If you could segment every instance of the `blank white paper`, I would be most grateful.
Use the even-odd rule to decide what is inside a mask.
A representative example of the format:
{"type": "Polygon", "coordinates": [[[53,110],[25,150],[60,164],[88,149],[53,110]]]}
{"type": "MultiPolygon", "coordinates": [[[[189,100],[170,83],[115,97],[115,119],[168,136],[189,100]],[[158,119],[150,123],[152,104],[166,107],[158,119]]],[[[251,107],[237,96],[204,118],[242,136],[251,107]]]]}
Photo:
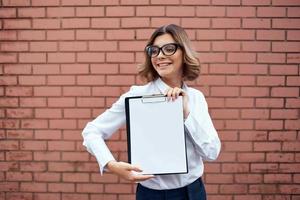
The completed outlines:
{"type": "Polygon", "coordinates": [[[141,98],[133,98],[129,100],[130,128],[131,164],[139,166],[143,170],[142,174],[162,174],[183,173],[187,173],[187,164],[184,128],[183,114],[182,95],[174,101],[160,101],[162,100],[155,101],[155,98],[166,98],[164,97],[155,97],[153,103],[150,98],[143,102],[141,98]]]}

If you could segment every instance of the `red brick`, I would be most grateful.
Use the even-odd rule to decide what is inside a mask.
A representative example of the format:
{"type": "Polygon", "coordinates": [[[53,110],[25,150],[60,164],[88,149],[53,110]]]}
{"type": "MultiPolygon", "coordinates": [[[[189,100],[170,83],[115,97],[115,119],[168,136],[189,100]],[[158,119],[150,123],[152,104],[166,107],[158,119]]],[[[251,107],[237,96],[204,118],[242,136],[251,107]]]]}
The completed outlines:
{"type": "Polygon", "coordinates": [[[62,160],[69,161],[88,161],[89,159],[89,155],[85,152],[63,152],[62,155],[62,160]]]}
{"type": "Polygon", "coordinates": [[[50,7],[48,8],[47,9],[47,17],[74,17],[75,15],[75,9],[71,7],[50,7]]]}
{"type": "Polygon", "coordinates": [[[100,17],[102,18],[92,18],[91,21],[91,27],[96,28],[119,28],[120,26],[120,19],[116,18],[106,18],[100,17]]]}
{"type": "Polygon", "coordinates": [[[232,40],[254,40],[255,36],[255,34],[254,30],[246,30],[235,29],[231,30],[227,30],[227,37],[225,38],[232,40]]]}
{"type": "Polygon", "coordinates": [[[1,50],[7,52],[15,52],[15,51],[19,52],[28,51],[29,47],[27,46],[29,46],[27,42],[2,42],[1,46],[1,50]]]}
{"type": "Polygon", "coordinates": [[[269,162],[294,162],[294,154],[292,153],[267,153],[266,157],[266,161],[269,162]]]}
{"type": "Polygon", "coordinates": [[[275,87],[273,88],[272,88],[271,92],[271,96],[276,97],[298,97],[299,95],[299,88],[295,87],[275,87]]]}
{"type": "Polygon", "coordinates": [[[46,150],[47,148],[47,143],[44,141],[38,141],[28,140],[26,141],[21,141],[20,146],[20,150],[26,151],[27,150],[46,150]]]}
{"type": "Polygon", "coordinates": [[[250,193],[255,193],[262,194],[260,193],[267,194],[273,194],[277,191],[276,186],[277,185],[266,184],[262,184],[260,185],[250,185],[249,190],[250,193]]]}
{"type": "Polygon", "coordinates": [[[91,63],[104,62],[105,57],[104,53],[78,53],[77,56],[77,60],[78,62],[91,63]]]}
{"type": "Polygon", "coordinates": [[[257,10],[257,16],[260,17],[285,17],[286,15],[286,9],[282,7],[258,7],[257,10]]]}
{"type": "Polygon", "coordinates": [[[62,19],[62,28],[88,28],[90,25],[90,20],[87,18],[65,18],[67,19],[62,19]]]}
{"type": "Polygon", "coordinates": [[[23,109],[17,108],[19,109],[6,109],[6,114],[8,118],[29,118],[33,116],[33,114],[32,109],[23,109]]]}
{"type": "Polygon", "coordinates": [[[37,172],[39,173],[34,173],[34,180],[40,182],[55,182],[60,181],[60,174],[58,173],[42,172],[37,172]]]}
{"type": "Polygon", "coordinates": [[[17,85],[17,77],[13,76],[2,76],[0,79],[0,83],[2,86],[7,85],[5,86],[12,85],[17,85]]]}
{"type": "Polygon", "coordinates": [[[91,111],[88,109],[79,109],[73,108],[75,109],[64,109],[64,117],[67,118],[87,118],[91,117],[91,111]]]}
{"type": "Polygon", "coordinates": [[[161,6],[139,6],[137,7],[136,8],[136,16],[164,16],[165,14],[165,8],[161,6]]]}
{"type": "Polygon", "coordinates": [[[258,130],[279,130],[283,128],[283,121],[281,120],[257,120],[255,123],[255,128],[258,130]]]}
{"type": "Polygon", "coordinates": [[[46,77],[44,76],[19,76],[19,84],[24,85],[45,85],[46,81],[46,77]]]}
{"type": "Polygon", "coordinates": [[[33,131],[27,130],[7,130],[7,138],[10,139],[32,139],[33,137],[33,131]]]}
{"type": "Polygon", "coordinates": [[[237,160],[240,162],[265,162],[265,153],[247,153],[241,152],[240,154],[240,151],[237,155],[237,160]]]}
{"type": "Polygon", "coordinates": [[[118,65],[116,64],[91,64],[90,69],[92,74],[116,74],[118,71],[118,65]]]}
{"type": "Polygon", "coordinates": [[[251,151],[252,149],[252,143],[250,142],[227,142],[223,143],[224,145],[224,150],[227,152],[244,152],[251,151]]]}
{"type": "MultiPolygon", "coordinates": [[[[71,194],[73,193],[67,194],[69,193],[63,193],[61,198],[63,199],[61,200],[74,200],[78,199],[83,200],[89,200],[89,195],[87,194],[77,194],[75,193],[71,194]]],[[[105,197],[104,199],[106,199],[105,197]]]]}
{"type": "Polygon", "coordinates": [[[6,96],[32,96],[33,92],[33,91],[31,87],[14,87],[10,86],[12,87],[6,87],[6,96]]]}
{"type": "Polygon", "coordinates": [[[223,30],[197,30],[197,39],[202,40],[224,40],[225,38],[225,31],[223,30]]]}
{"type": "Polygon", "coordinates": [[[262,5],[271,5],[271,0],[242,0],[242,4],[245,5],[257,5],[255,6],[262,5]]]}
{"type": "Polygon", "coordinates": [[[6,160],[9,161],[16,161],[14,160],[25,161],[32,160],[32,154],[31,152],[19,151],[9,151],[11,152],[6,152],[6,160]]]}
{"type": "Polygon", "coordinates": [[[220,183],[228,184],[233,183],[233,175],[225,174],[207,174],[205,180],[205,182],[209,184],[209,183],[213,183],[217,184],[215,183],[222,184],[220,183]]]}
{"type": "Polygon", "coordinates": [[[287,40],[299,40],[299,37],[298,37],[300,33],[300,31],[296,30],[288,30],[287,33],[287,40]]]}
{"type": "Polygon", "coordinates": [[[219,6],[220,7],[216,7],[210,6],[211,7],[203,6],[197,6],[196,9],[196,15],[200,17],[224,17],[225,15],[225,7],[219,6]]]}
{"type": "Polygon", "coordinates": [[[31,66],[26,64],[22,65],[24,64],[15,64],[9,65],[11,64],[8,64],[4,65],[4,74],[19,74],[17,75],[24,74],[31,74],[31,66]]]}
{"type": "Polygon", "coordinates": [[[26,17],[33,18],[45,17],[45,8],[18,8],[18,17],[23,18],[28,18],[26,17]]]}
{"type": "Polygon", "coordinates": [[[0,31],[0,39],[3,40],[16,40],[17,38],[17,31],[9,30],[4,30],[0,31]]]}
{"type": "Polygon", "coordinates": [[[295,109],[287,109],[283,110],[279,109],[272,109],[271,112],[271,118],[274,119],[297,119],[298,117],[298,111],[295,109]]]}
{"type": "Polygon", "coordinates": [[[285,39],[285,35],[284,31],[280,30],[257,30],[257,39],[260,40],[283,40],[285,39]]]}
{"type": "Polygon", "coordinates": [[[74,107],[75,105],[75,98],[71,97],[60,97],[54,98],[54,97],[52,98],[48,98],[48,107],[74,107]]]}
{"type": "Polygon", "coordinates": [[[109,75],[106,80],[108,85],[133,85],[134,83],[134,76],[118,75],[109,75]]]}
{"type": "Polygon", "coordinates": [[[21,127],[25,129],[33,129],[38,128],[36,129],[40,128],[42,129],[44,128],[48,128],[48,125],[46,120],[34,119],[29,119],[31,120],[27,119],[29,120],[22,120],[21,123],[22,121],[21,127]]]}
{"type": "Polygon", "coordinates": [[[167,17],[152,17],[151,20],[151,27],[158,27],[162,26],[166,24],[180,24],[180,22],[181,18],[167,17]]]}
{"type": "Polygon", "coordinates": [[[227,10],[227,16],[230,17],[255,17],[255,8],[253,7],[228,7],[226,8],[227,10]]]}
{"type": "Polygon", "coordinates": [[[17,54],[15,53],[0,53],[0,63],[16,63],[17,61],[17,54]]]}
{"type": "Polygon", "coordinates": [[[76,30],[76,39],[79,40],[100,40],[104,39],[104,31],[102,30],[76,30]]]}
{"type": "Polygon", "coordinates": [[[46,105],[46,99],[44,98],[35,98],[29,97],[31,98],[20,98],[20,107],[45,107],[46,105]]]}
{"type": "Polygon", "coordinates": [[[55,199],[60,199],[61,194],[59,193],[34,193],[34,199],[50,200],[55,199]]]}
{"type": "Polygon", "coordinates": [[[42,162],[21,162],[20,165],[20,171],[26,171],[33,172],[46,171],[46,163],[42,162]]]}
{"type": "Polygon", "coordinates": [[[106,53],[106,61],[109,62],[123,62],[121,63],[128,62],[133,62],[134,60],[134,54],[132,53],[106,53]]]}
{"type": "Polygon", "coordinates": [[[286,85],[289,86],[300,86],[300,79],[298,75],[298,77],[296,76],[289,76],[287,77],[287,81],[286,85]]]}
{"type": "Polygon", "coordinates": [[[52,0],[42,1],[42,2],[38,0],[32,0],[32,6],[58,6],[60,5],[60,1],[58,0],[52,0]]]}
{"type": "Polygon", "coordinates": [[[44,52],[56,51],[58,50],[57,43],[55,42],[30,42],[30,50],[33,51],[46,51],[44,52]]]}
{"type": "MultiPolygon", "coordinates": [[[[74,30],[47,30],[47,40],[74,40],[75,38],[75,34],[74,30]]],[[[79,39],[83,39],[81,38],[76,38],[79,39]]]]}
{"type": "Polygon", "coordinates": [[[269,117],[269,111],[266,109],[243,109],[241,112],[241,118],[244,119],[268,119],[269,117]]]}
{"type": "Polygon", "coordinates": [[[64,120],[60,119],[57,120],[55,119],[51,120],[49,120],[49,127],[55,129],[53,128],[66,129],[75,129],[76,127],[76,120],[72,119],[62,119],[64,120]]]}
{"type": "Polygon", "coordinates": [[[87,43],[85,42],[60,42],[59,45],[59,50],[62,51],[86,51],[87,49],[87,43]]]}
{"type": "Polygon", "coordinates": [[[267,76],[263,77],[265,76],[260,76],[258,77],[257,78],[257,85],[262,86],[283,86],[285,83],[285,77],[283,76],[272,76],[274,77],[267,76]]]}
{"type": "Polygon", "coordinates": [[[76,10],[76,16],[83,17],[95,17],[104,16],[104,7],[77,7],[76,10]]]}
{"type": "Polygon", "coordinates": [[[285,106],[288,108],[299,108],[300,102],[299,98],[295,99],[296,98],[289,98],[285,100],[287,101],[286,102],[285,106]]]}
{"type": "Polygon", "coordinates": [[[228,53],[228,62],[239,63],[254,63],[256,59],[256,54],[254,53],[228,53]]]}
{"type": "Polygon", "coordinates": [[[172,16],[176,17],[180,16],[183,17],[191,16],[195,16],[196,12],[195,14],[195,7],[191,6],[167,6],[166,9],[166,16],[172,16]]]}
{"type": "MultiPolygon", "coordinates": [[[[117,42],[113,41],[92,41],[94,42],[90,42],[88,43],[89,47],[89,50],[92,51],[116,51],[117,49],[117,42]]],[[[122,50],[122,49],[123,48],[119,49],[122,50]]],[[[132,50],[134,50],[133,48],[132,50]]]]}
{"type": "Polygon", "coordinates": [[[46,86],[44,87],[34,87],[34,96],[61,96],[62,92],[61,93],[61,88],[59,87],[52,87],[46,86]]]}
{"type": "Polygon", "coordinates": [[[89,175],[85,173],[63,173],[63,181],[66,182],[89,182],[89,175]]]}
{"type": "Polygon", "coordinates": [[[74,76],[62,75],[58,75],[56,76],[48,76],[48,84],[51,85],[74,85],[75,83],[75,78],[74,76]]]}
{"type": "Polygon", "coordinates": [[[81,193],[100,193],[104,191],[103,185],[101,184],[93,184],[89,183],[89,184],[80,183],[75,186],[77,186],[76,188],[76,192],[81,193]]]}
{"type": "Polygon", "coordinates": [[[35,117],[38,118],[43,118],[47,119],[52,118],[62,118],[62,113],[61,109],[45,108],[38,108],[36,109],[35,110],[35,117]]]}
{"type": "Polygon", "coordinates": [[[104,103],[104,98],[97,98],[89,97],[83,98],[85,97],[81,97],[77,99],[77,106],[80,107],[85,107],[92,108],[99,107],[103,107],[105,102],[104,103]]]}
{"type": "Polygon", "coordinates": [[[273,42],[272,47],[272,51],[275,52],[299,52],[300,50],[300,43],[294,42],[273,42]]]}
{"type": "Polygon", "coordinates": [[[49,183],[48,186],[48,191],[51,192],[74,192],[75,190],[75,184],[71,183],[49,183]]]}
{"type": "Polygon", "coordinates": [[[33,19],[32,24],[34,25],[32,25],[34,29],[59,29],[60,27],[60,20],[58,19],[33,19]]]}
{"type": "Polygon", "coordinates": [[[238,183],[244,183],[248,184],[255,183],[261,183],[263,180],[263,175],[255,174],[237,174],[235,177],[235,181],[238,183]]]}
{"type": "Polygon", "coordinates": [[[199,55],[199,59],[200,59],[202,63],[224,63],[226,58],[225,53],[202,53],[199,55]]]}
{"type": "Polygon", "coordinates": [[[4,19],[3,22],[3,28],[6,29],[29,29],[31,28],[31,24],[29,19],[4,19]]]}
{"type": "Polygon", "coordinates": [[[150,24],[150,19],[148,18],[142,17],[144,18],[138,17],[140,18],[122,18],[121,21],[121,27],[132,28],[144,26],[149,26],[150,24]]]}
{"type": "Polygon", "coordinates": [[[134,16],[134,7],[128,6],[124,7],[106,7],[106,16],[112,16],[114,17],[119,16],[117,17],[124,16],[134,16]]]}
{"type": "Polygon", "coordinates": [[[89,96],[91,95],[91,91],[89,87],[81,87],[75,86],[77,87],[63,87],[63,92],[64,96],[89,96]]]}
{"type": "MultiPolygon", "coordinates": [[[[102,85],[105,83],[105,77],[101,75],[82,75],[77,77],[77,84],[80,85],[95,85],[93,86],[102,85]]],[[[85,94],[89,93],[89,91],[86,91],[85,94]]],[[[83,86],[82,88],[82,92],[84,92],[83,86]]]]}
{"type": "Polygon", "coordinates": [[[256,105],[257,107],[274,108],[282,108],[284,104],[283,99],[275,98],[277,99],[273,98],[259,98],[257,99],[256,100],[256,105]]]}
{"type": "Polygon", "coordinates": [[[60,70],[61,68],[61,74],[88,74],[89,70],[88,64],[61,64],[60,70]]]}
{"type": "Polygon", "coordinates": [[[0,140],[0,149],[3,150],[17,150],[19,149],[19,145],[18,141],[14,141],[6,140],[7,141],[2,140],[1,142],[0,140]]]}
{"type": "Polygon", "coordinates": [[[236,184],[232,185],[221,185],[220,187],[220,191],[221,193],[230,194],[243,194],[247,193],[247,185],[245,184],[236,184]]]}
{"type": "Polygon", "coordinates": [[[105,189],[104,191],[108,193],[114,193],[116,192],[120,194],[129,193],[131,193],[132,189],[131,185],[129,184],[106,184],[104,185],[105,189]]]}
{"type": "Polygon", "coordinates": [[[300,28],[300,22],[299,24],[300,20],[298,19],[293,19],[289,18],[291,19],[273,19],[272,23],[272,27],[276,29],[276,28],[287,29],[296,29],[300,28]]]}
{"type": "Polygon", "coordinates": [[[298,53],[288,53],[287,56],[287,63],[290,63],[295,64],[300,62],[300,55],[299,57],[300,54],[298,53]]]}
{"type": "Polygon", "coordinates": [[[240,28],[241,24],[240,19],[232,18],[213,18],[212,21],[212,27],[215,28],[240,28]]]}
{"type": "Polygon", "coordinates": [[[226,107],[230,108],[234,107],[241,108],[253,108],[254,104],[254,99],[250,98],[226,98],[225,105],[226,107]]]}
{"type": "MultiPolygon", "coordinates": [[[[272,141],[291,141],[296,140],[297,136],[296,132],[292,131],[272,131],[270,132],[269,133],[269,140],[272,141]]],[[[283,148],[284,150],[285,148],[285,142],[283,148]]]]}
{"type": "Polygon", "coordinates": [[[291,130],[298,130],[300,127],[300,122],[299,124],[300,120],[286,120],[285,123],[284,127],[286,128],[284,129],[291,130]]]}
{"type": "Polygon", "coordinates": [[[72,1],[74,0],[62,0],[61,4],[64,5],[72,5],[70,6],[79,5],[77,6],[82,5],[89,5],[89,0],[82,0],[74,2],[72,1]]]}
{"type": "Polygon", "coordinates": [[[49,63],[71,63],[75,62],[75,54],[73,53],[48,53],[48,58],[47,58],[49,63]]]}
{"type": "Polygon", "coordinates": [[[217,41],[219,42],[212,42],[212,50],[215,51],[238,51],[242,50],[240,48],[240,42],[232,41],[225,41],[227,42],[221,41],[217,41]]]}
{"type": "MultiPolygon", "coordinates": [[[[201,18],[203,19],[195,18],[183,18],[182,21],[182,27],[185,28],[208,28],[210,27],[210,23],[209,19],[201,18]]],[[[198,37],[201,38],[201,36],[198,37]]]]}
{"type": "Polygon", "coordinates": [[[27,182],[23,182],[25,183],[21,183],[20,190],[20,191],[33,192],[46,192],[47,190],[47,184],[45,183],[29,182],[29,183],[27,182]]]}
{"type": "Polygon", "coordinates": [[[179,4],[179,0],[151,0],[151,4],[155,4],[164,5],[165,4],[166,5],[179,4]]]}
{"type": "Polygon", "coordinates": [[[107,30],[106,33],[106,38],[109,40],[127,40],[134,39],[134,36],[135,34],[133,30],[107,30]]]}

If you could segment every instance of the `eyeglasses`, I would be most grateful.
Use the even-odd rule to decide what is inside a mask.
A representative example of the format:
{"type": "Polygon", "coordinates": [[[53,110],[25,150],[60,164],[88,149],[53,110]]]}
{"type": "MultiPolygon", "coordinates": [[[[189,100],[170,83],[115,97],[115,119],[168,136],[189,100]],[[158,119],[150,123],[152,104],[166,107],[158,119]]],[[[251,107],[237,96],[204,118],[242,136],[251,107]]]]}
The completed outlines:
{"type": "Polygon", "coordinates": [[[161,47],[155,46],[156,45],[151,45],[147,46],[145,50],[146,50],[148,56],[153,58],[158,56],[160,54],[160,50],[166,56],[170,56],[174,54],[180,46],[179,44],[175,43],[170,43],[166,44],[161,47]]]}

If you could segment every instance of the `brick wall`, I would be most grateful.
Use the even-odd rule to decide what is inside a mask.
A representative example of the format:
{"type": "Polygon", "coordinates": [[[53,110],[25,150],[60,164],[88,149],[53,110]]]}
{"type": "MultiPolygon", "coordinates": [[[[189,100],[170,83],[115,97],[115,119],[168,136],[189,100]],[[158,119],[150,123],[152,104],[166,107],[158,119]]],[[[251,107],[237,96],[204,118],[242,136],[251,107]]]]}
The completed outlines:
{"type": "MultiPolygon", "coordinates": [[[[201,90],[206,95],[212,117],[222,141],[222,153],[216,162],[206,163],[204,179],[206,184],[209,200],[300,200],[300,192],[299,98],[300,42],[300,0],[294,0],[72,0],[0,0],[1,5],[0,12],[0,49],[0,95],[0,139],[0,199],[13,200],[17,199],[28,200],[69,200],[73,199],[88,200],[125,200],[134,199],[135,186],[111,174],[100,177],[95,159],[86,152],[82,145],[81,131],[85,124],[109,107],[115,100],[133,84],[142,83],[136,75],[136,64],[143,61],[143,48],[152,31],[157,27],[167,23],[175,23],[185,27],[194,46],[200,54],[202,65],[202,74],[199,79],[189,84],[201,90]]],[[[107,142],[117,159],[126,160],[126,133],[124,127],[107,142]]]]}

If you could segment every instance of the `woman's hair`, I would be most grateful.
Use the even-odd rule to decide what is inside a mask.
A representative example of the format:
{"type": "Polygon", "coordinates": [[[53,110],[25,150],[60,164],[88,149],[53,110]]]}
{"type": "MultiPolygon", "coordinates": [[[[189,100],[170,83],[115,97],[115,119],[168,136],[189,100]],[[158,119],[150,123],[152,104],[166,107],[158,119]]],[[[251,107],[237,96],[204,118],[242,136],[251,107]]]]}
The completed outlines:
{"type": "MultiPolygon", "coordinates": [[[[152,45],[153,45],[155,39],[159,36],[165,34],[169,34],[174,38],[175,42],[179,44],[181,49],[182,49],[183,55],[183,80],[187,80],[191,81],[196,79],[199,76],[200,72],[200,65],[199,61],[197,57],[197,53],[191,48],[190,41],[187,34],[184,30],[183,28],[174,24],[170,24],[161,27],[154,31],[147,44],[147,46],[152,45]]],[[[144,51],[145,56],[146,58],[144,63],[140,65],[139,66],[138,74],[144,79],[148,81],[152,81],[158,78],[160,76],[159,75],[156,71],[152,65],[151,61],[151,57],[148,56],[146,51],[144,51]]]]}

